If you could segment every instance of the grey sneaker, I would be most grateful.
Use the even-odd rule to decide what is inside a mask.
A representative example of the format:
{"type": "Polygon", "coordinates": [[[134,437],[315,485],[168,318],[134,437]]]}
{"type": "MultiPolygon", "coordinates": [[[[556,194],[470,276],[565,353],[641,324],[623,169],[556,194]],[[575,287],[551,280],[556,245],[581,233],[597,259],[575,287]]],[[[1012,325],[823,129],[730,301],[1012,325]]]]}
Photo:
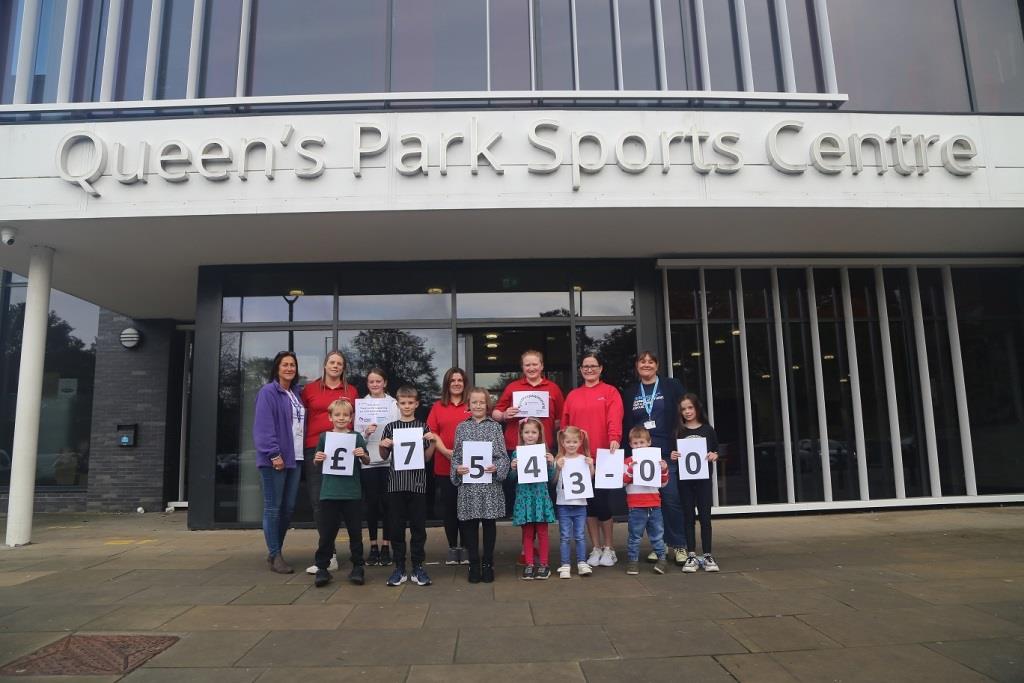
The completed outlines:
{"type": "Polygon", "coordinates": [[[658,559],[657,553],[653,550],[646,556],[646,561],[650,563],[655,563],[658,559]]]}
{"type": "Polygon", "coordinates": [[[639,561],[632,561],[627,561],[626,572],[627,575],[639,575],[639,561]]]}
{"type": "Polygon", "coordinates": [[[667,568],[667,560],[664,558],[660,558],[655,562],[653,569],[654,573],[659,574],[664,574],[667,568]]]}
{"type": "Polygon", "coordinates": [[[445,561],[445,565],[458,565],[460,560],[460,554],[458,548],[450,547],[447,552],[447,556],[445,561]]]}
{"type": "Polygon", "coordinates": [[[705,553],[703,557],[703,562],[702,562],[705,572],[717,572],[720,570],[718,565],[713,556],[709,553],[705,553]]]}
{"type": "Polygon", "coordinates": [[[689,552],[682,566],[682,572],[687,573],[693,573],[698,571],[699,563],[697,558],[694,552],[689,552]]]}

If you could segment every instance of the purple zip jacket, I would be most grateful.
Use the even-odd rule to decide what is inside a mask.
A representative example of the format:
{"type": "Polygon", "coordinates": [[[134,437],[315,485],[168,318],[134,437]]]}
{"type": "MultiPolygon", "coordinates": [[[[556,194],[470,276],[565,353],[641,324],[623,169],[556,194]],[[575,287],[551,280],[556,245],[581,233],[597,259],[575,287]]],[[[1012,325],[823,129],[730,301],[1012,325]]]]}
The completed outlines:
{"type": "MultiPolygon", "coordinates": [[[[280,454],[284,461],[285,468],[295,468],[296,464],[292,435],[292,404],[286,392],[276,380],[264,385],[259,391],[256,398],[253,426],[253,441],[256,451],[256,463],[258,467],[271,467],[271,458],[280,454]]],[[[299,401],[300,388],[293,383],[291,391],[299,401]]]]}

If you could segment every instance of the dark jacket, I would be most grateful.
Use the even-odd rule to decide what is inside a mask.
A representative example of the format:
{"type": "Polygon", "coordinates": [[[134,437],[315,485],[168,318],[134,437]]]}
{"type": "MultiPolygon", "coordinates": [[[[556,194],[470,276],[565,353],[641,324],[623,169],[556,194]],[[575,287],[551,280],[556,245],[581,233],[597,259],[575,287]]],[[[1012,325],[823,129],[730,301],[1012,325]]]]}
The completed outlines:
{"type": "MultiPolygon", "coordinates": [[[[664,409],[668,419],[658,421],[657,427],[652,431],[652,446],[662,448],[664,458],[668,458],[675,440],[680,418],[679,417],[678,405],[687,390],[678,379],[659,376],[658,393],[664,397],[664,409]]],[[[622,440],[628,454],[630,452],[628,435],[631,428],[643,425],[647,418],[643,411],[636,408],[635,402],[640,393],[640,385],[639,381],[627,387],[622,394],[624,411],[622,440]]]]}

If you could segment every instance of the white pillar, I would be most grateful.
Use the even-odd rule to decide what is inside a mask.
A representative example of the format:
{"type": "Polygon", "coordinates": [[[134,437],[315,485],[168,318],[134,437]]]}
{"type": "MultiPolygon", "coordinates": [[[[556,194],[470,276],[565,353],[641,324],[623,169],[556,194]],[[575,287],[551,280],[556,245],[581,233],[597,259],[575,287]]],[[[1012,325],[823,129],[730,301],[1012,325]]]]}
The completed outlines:
{"type": "Polygon", "coordinates": [[[30,102],[35,71],[35,56],[38,33],[38,25],[41,0],[26,0],[23,6],[21,28],[17,44],[17,63],[13,97],[13,104],[23,104],[30,102]]]}
{"type": "Polygon", "coordinates": [[[27,544],[31,539],[40,412],[53,257],[54,251],[49,247],[33,246],[31,250],[22,339],[9,495],[6,543],[11,547],[27,544]]]}
{"type": "Polygon", "coordinates": [[[142,100],[154,100],[158,72],[162,33],[162,24],[164,12],[164,0],[152,0],[147,45],[147,51],[144,78],[143,95],[142,100]]]}
{"type": "Polygon", "coordinates": [[[185,99],[194,99],[198,97],[198,92],[202,54],[202,49],[206,0],[194,0],[188,67],[185,99]]]}
{"type": "Polygon", "coordinates": [[[76,61],[78,31],[81,15],[81,0],[68,0],[66,10],[59,71],[56,101],[62,103],[71,102],[72,83],[76,61]]]}
{"type": "Polygon", "coordinates": [[[101,74],[100,102],[110,102],[114,100],[115,82],[117,74],[117,66],[119,51],[124,4],[124,0],[111,0],[108,11],[103,63],[101,74]]]}

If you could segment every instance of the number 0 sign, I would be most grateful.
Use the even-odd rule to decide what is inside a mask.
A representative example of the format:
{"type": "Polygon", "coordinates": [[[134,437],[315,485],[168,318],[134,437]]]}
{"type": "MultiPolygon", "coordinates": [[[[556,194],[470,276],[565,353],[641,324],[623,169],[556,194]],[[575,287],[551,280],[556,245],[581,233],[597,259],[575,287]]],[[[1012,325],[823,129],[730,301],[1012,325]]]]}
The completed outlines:
{"type": "Polygon", "coordinates": [[[546,458],[546,447],[543,443],[534,445],[521,445],[516,448],[517,470],[517,475],[519,483],[544,483],[548,481],[548,470],[546,458]]]}
{"type": "Polygon", "coordinates": [[[352,476],[354,472],[354,451],[356,447],[356,435],[352,433],[341,433],[329,432],[326,434],[324,451],[326,455],[322,468],[322,474],[339,476],[352,476]]]}
{"type": "Polygon", "coordinates": [[[679,467],[679,480],[704,479],[709,479],[709,470],[707,458],[707,442],[705,437],[694,437],[677,440],[677,449],[680,454],[679,467]]]}
{"type": "Polygon", "coordinates": [[[661,448],[638,448],[632,450],[633,466],[633,481],[635,485],[660,488],[661,482],[661,448]]]}
{"type": "Polygon", "coordinates": [[[422,428],[402,428],[393,430],[392,458],[395,471],[408,470],[420,470],[425,469],[425,465],[422,428]]]}

